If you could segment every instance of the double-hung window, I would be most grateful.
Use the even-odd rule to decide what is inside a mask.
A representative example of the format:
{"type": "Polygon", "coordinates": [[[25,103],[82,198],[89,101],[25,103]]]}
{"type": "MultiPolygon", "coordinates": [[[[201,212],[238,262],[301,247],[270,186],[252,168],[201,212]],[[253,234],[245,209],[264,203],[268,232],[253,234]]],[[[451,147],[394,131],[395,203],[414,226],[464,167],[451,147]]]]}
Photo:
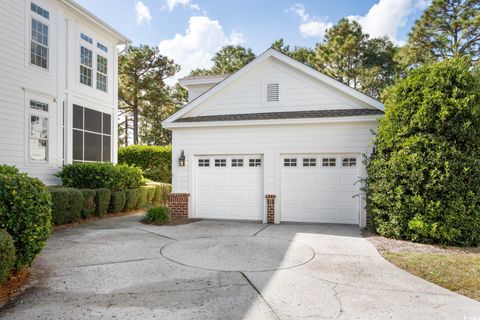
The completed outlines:
{"type": "Polygon", "coordinates": [[[36,14],[32,14],[31,23],[31,32],[30,55],[30,63],[45,69],[48,69],[49,59],[49,27],[44,20],[48,20],[48,11],[40,8],[32,3],[32,11],[36,14]],[[43,14],[37,13],[42,12],[43,14]]]}
{"type": "Polygon", "coordinates": [[[96,85],[98,90],[100,90],[104,92],[107,92],[107,81],[108,77],[107,72],[107,58],[104,57],[100,55],[97,55],[97,83],[96,85]]]}
{"type": "Polygon", "coordinates": [[[48,161],[48,144],[49,138],[48,121],[49,123],[48,114],[48,104],[40,102],[34,100],[30,100],[29,113],[29,158],[31,161],[46,162],[48,161]]]}
{"type": "Polygon", "coordinates": [[[80,67],[80,82],[88,86],[92,86],[92,67],[93,63],[92,58],[92,51],[83,46],[81,46],[80,67]]]}

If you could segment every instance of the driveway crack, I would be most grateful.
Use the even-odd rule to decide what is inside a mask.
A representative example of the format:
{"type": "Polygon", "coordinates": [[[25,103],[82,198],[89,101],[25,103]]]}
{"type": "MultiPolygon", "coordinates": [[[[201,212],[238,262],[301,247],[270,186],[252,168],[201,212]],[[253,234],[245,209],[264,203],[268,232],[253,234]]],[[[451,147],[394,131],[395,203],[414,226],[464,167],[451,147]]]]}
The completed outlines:
{"type": "Polygon", "coordinates": [[[139,228],[134,228],[136,229],[140,231],[141,231],[151,234],[161,237],[175,241],[177,241],[179,240],[168,236],[167,236],[153,232],[139,228]]]}
{"type": "Polygon", "coordinates": [[[258,294],[264,302],[272,312],[275,316],[276,318],[280,320],[281,319],[274,309],[268,302],[265,298],[257,288],[248,278],[244,273],[245,272],[240,272],[241,274],[250,285],[258,294]]]}
{"type": "Polygon", "coordinates": [[[252,237],[255,237],[256,236],[270,226],[270,224],[267,224],[267,225],[263,227],[252,235],[252,237]]]}

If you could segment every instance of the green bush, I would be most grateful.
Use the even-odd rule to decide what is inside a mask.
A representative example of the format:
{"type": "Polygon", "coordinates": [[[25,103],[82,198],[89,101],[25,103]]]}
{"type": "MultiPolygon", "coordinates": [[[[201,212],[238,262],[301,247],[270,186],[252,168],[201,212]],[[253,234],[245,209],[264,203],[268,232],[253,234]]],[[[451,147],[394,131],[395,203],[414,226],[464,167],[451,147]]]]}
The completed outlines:
{"type": "Polygon", "coordinates": [[[16,167],[12,166],[4,165],[0,165],[0,174],[16,174],[20,173],[19,171],[16,167]]]}
{"type": "Polygon", "coordinates": [[[480,245],[480,78],[478,72],[471,69],[467,60],[451,59],[442,62],[424,66],[412,71],[407,78],[396,84],[387,94],[385,118],[381,120],[376,139],[376,151],[367,162],[368,177],[365,182],[365,190],[367,197],[367,207],[370,217],[369,227],[384,236],[423,242],[459,245],[480,245]]]}
{"type": "Polygon", "coordinates": [[[145,177],[155,181],[162,182],[171,183],[171,175],[172,151],[171,146],[146,146],[132,145],[134,146],[120,147],[118,151],[118,159],[119,163],[124,163],[140,167],[144,172],[145,177]]]}
{"type": "Polygon", "coordinates": [[[14,267],[18,269],[31,264],[36,256],[44,246],[50,234],[52,226],[51,196],[44,184],[39,180],[22,173],[10,174],[4,174],[0,173],[0,228],[6,230],[13,238],[15,245],[17,259],[14,267]]]}
{"type": "Polygon", "coordinates": [[[155,186],[151,185],[147,185],[146,187],[147,191],[147,202],[149,203],[153,203],[153,201],[155,194],[155,186]]]}
{"type": "Polygon", "coordinates": [[[128,189],[124,192],[126,193],[126,198],[125,211],[130,211],[136,209],[139,197],[140,191],[139,189],[128,189]]]}
{"type": "Polygon", "coordinates": [[[141,186],[139,189],[139,195],[136,207],[136,209],[140,209],[145,207],[147,205],[148,191],[148,187],[144,186],[141,186]]]}
{"type": "Polygon", "coordinates": [[[97,188],[99,189],[95,189],[96,194],[95,197],[95,215],[98,216],[102,216],[108,213],[109,206],[111,197],[111,190],[106,188],[97,188]]]}
{"type": "Polygon", "coordinates": [[[55,225],[65,224],[77,221],[81,219],[81,212],[84,206],[84,198],[82,192],[76,189],[71,188],[59,187],[53,187],[49,189],[52,199],[52,220],[55,225]]]}
{"type": "Polygon", "coordinates": [[[170,217],[168,207],[158,206],[157,207],[153,207],[148,210],[142,221],[147,224],[151,224],[160,225],[168,223],[170,221],[170,217]]]}
{"type": "Polygon", "coordinates": [[[91,216],[95,213],[95,207],[96,209],[95,202],[95,197],[96,193],[95,190],[89,189],[81,189],[78,191],[82,192],[83,198],[84,198],[83,207],[81,213],[82,218],[87,218],[91,216]]]}
{"type": "Polygon", "coordinates": [[[160,204],[164,206],[168,206],[169,202],[169,198],[171,193],[172,188],[170,184],[164,183],[157,183],[159,184],[155,184],[155,194],[153,199],[153,203],[158,204],[160,204]]]}
{"type": "Polygon", "coordinates": [[[57,175],[57,176],[61,178],[64,186],[82,189],[90,189],[107,188],[116,191],[124,190],[127,188],[137,188],[144,183],[141,169],[127,165],[114,165],[111,163],[74,163],[76,164],[65,165],[57,175]]]}
{"type": "Polygon", "coordinates": [[[123,211],[125,207],[126,201],[126,192],[124,191],[113,191],[111,195],[110,208],[110,212],[115,213],[117,213],[123,211]]]}
{"type": "Polygon", "coordinates": [[[0,229],[0,288],[4,282],[8,277],[11,270],[12,270],[15,263],[16,256],[15,253],[15,248],[13,239],[7,231],[0,229]]]}

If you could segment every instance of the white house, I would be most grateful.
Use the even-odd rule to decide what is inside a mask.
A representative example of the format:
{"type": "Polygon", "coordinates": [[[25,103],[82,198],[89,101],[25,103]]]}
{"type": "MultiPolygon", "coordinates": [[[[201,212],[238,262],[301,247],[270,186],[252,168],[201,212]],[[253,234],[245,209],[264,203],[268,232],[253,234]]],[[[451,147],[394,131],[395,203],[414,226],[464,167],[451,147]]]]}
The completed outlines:
{"type": "Polygon", "coordinates": [[[376,130],[378,118],[382,116],[384,107],[380,102],[333,79],[273,49],[269,49],[239,71],[229,76],[201,77],[189,77],[179,80],[189,91],[190,102],[179,111],[164,121],[163,125],[173,131],[173,190],[171,207],[173,214],[199,218],[259,220],[270,223],[286,221],[357,224],[365,227],[366,217],[358,181],[366,173],[362,162],[364,154],[369,154],[372,149],[372,130],[376,130]]]}
{"type": "Polygon", "coordinates": [[[0,82],[0,164],[13,165],[48,184],[55,184],[59,181],[54,175],[64,163],[91,161],[116,161],[117,122],[117,45],[129,43],[127,38],[72,0],[1,0],[0,5],[0,39],[3,44],[0,50],[0,68],[2,76],[0,82]]]}

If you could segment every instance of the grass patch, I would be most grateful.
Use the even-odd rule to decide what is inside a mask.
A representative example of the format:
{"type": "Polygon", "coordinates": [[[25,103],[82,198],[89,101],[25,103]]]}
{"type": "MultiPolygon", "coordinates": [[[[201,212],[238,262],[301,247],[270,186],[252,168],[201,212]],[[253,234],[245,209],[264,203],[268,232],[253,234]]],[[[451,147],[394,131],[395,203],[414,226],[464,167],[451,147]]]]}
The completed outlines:
{"type": "Polygon", "coordinates": [[[166,224],[170,221],[170,217],[169,210],[167,207],[159,206],[149,208],[142,221],[142,222],[146,224],[162,225],[166,224]]]}
{"type": "Polygon", "coordinates": [[[397,266],[417,276],[450,290],[474,299],[480,302],[480,255],[476,254],[454,253],[439,253],[417,252],[399,252],[383,251],[382,253],[385,258],[397,266]]]}

